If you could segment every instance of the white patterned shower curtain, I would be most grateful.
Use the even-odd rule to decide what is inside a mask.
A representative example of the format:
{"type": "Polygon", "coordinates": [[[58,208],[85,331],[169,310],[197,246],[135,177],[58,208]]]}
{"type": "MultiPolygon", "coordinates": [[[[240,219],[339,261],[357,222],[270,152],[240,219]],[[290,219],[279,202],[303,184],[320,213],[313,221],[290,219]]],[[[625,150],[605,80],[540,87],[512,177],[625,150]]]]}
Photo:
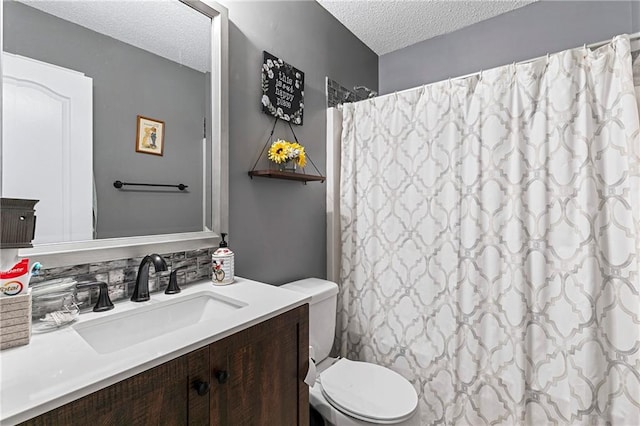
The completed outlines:
{"type": "Polygon", "coordinates": [[[414,384],[420,396],[422,424],[489,425],[640,424],[640,136],[628,36],[620,36],[595,52],[580,47],[525,64],[505,66],[468,78],[451,80],[344,106],[340,178],[341,284],[337,332],[343,356],[378,363],[400,372],[414,384]]]}

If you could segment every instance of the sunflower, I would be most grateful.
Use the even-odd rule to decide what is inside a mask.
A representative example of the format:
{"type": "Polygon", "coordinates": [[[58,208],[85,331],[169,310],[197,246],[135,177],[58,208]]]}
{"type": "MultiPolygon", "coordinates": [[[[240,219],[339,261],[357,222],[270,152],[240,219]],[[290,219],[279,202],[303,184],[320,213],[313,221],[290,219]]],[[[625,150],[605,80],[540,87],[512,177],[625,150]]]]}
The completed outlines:
{"type": "Polygon", "coordinates": [[[302,150],[298,157],[298,165],[301,167],[305,167],[306,163],[306,155],[303,148],[302,150]]]}
{"type": "Polygon", "coordinates": [[[305,167],[306,163],[306,156],[305,152],[304,147],[297,143],[293,143],[292,145],[292,149],[297,153],[296,157],[298,166],[303,167],[305,167]]]}
{"type": "Polygon", "coordinates": [[[289,159],[288,157],[289,147],[289,143],[283,140],[276,140],[271,146],[268,153],[268,159],[278,164],[285,162],[289,159]]]}

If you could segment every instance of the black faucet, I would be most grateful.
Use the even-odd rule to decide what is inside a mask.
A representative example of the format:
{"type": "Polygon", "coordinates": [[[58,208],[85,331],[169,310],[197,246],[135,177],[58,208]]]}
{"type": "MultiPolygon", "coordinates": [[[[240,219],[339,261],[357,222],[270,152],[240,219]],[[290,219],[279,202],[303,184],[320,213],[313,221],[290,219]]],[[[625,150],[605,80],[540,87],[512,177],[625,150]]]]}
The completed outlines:
{"type": "Polygon", "coordinates": [[[152,254],[144,257],[141,262],[136,279],[136,284],[130,300],[136,302],[142,302],[150,299],[149,292],[149,286],[148,282],[149,278],[149,264],[153,263],[156,272],[167,271],[167,265],[163,258],[157,254],[152,254]]]}

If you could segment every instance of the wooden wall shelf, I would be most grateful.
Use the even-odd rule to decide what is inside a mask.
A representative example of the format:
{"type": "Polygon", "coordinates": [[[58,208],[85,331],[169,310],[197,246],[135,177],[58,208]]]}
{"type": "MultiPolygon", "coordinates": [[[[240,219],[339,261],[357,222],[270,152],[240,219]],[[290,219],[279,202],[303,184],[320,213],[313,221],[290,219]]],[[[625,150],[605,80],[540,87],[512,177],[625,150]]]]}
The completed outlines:
{"type": "MultiPolygon", "coordinates": [[[[306,157],[317,173],[317,175],[312,175],[303,173],[289,172],[272,169],[255,170],[256,167],[260,159],[263,155],[273,136],[274,131],[279,118],[276,116],[269,136],[261,152],[252,169],[248,173],[248,174],[252,180],[254,176],[259,177],[298,181],[302,182],[305,184],[310,181],[317,181],[324,182],[327,178],[323,176],[311,159],[310,155],[307,152],[306,157]]],[[[286,121],[294,137],[295,143],[299,143],[290,121],[286,121]]]]}
{"type": "Polygon", "coordinates": [[[260,177],[280,179],[289,180],[300,181],[305,183],[311,181],[317,181],[324,182],[326,178],[320,175],[312,175],[300,173],[288,172],[281,171],[275,170],[253,170],[248,172],[248,173],[251,178],[256,177],[260,177]]]}

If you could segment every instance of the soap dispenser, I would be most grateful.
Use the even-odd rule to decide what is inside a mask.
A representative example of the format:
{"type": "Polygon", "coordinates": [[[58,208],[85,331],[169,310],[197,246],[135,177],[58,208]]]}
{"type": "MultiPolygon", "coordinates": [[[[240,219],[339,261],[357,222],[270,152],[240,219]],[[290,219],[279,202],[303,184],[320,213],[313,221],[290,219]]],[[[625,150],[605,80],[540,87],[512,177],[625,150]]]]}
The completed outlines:
{"type": "Polygon", "coordinates": [[[226,240],[225,242],[226,233],[221,233],[222,240],[219,244],[219,248],[212,254],[212,261],[211,265],[212,271],[212,281],[214,285],[224,285],[231,284],[234,280],[234,253],[229,249],[226,240]]]}

